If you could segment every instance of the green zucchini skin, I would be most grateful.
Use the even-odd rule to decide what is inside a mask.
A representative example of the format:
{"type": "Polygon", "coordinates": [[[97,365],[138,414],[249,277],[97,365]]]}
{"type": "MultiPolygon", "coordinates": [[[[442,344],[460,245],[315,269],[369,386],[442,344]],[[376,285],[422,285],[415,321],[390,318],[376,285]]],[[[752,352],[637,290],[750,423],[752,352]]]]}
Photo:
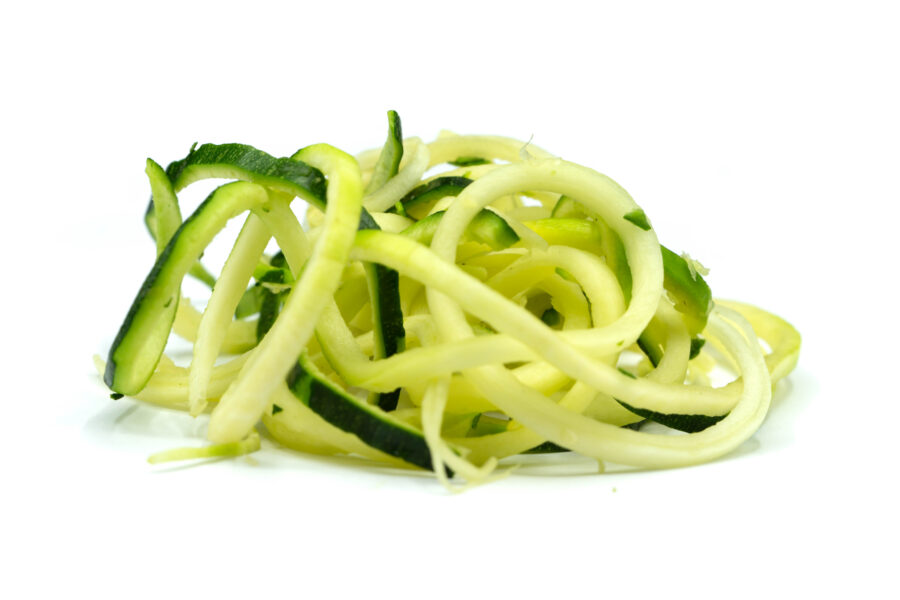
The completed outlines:
{"type": "MultiPolygon", "coordinates": [[[[406,334],[403,319],[399,289],[399,272],[379,264],[368,263],[364,266],[369,284],[373,318],[375,342],[375,358],[386,358],[404,350],[406,334]]],[[[399,400],[400,388],[389,392],[378,393],[375,402],[382,410],[391,411],[396,410],[399,400]]]]}
{"type": "Polygon", "coordinates": [[[690,345],[689,359],[692,360],[698,356],[706,342],[705,338],[699,337],[692,337],[690,345]]]}
{"type": "Polygon", "coordinates": [[[632,290],[632,277],[624,247],[618,235],[604,220],[588,211],[579,203],[571,197],[562,195],[550,213],[552,218],[580,219],[590,219],[596,223],[600,231],[600,244],[608,265],[617,277],[625,299],[626,303],[630,302],[632,290]]]}
{"type": "Polygon", "coordinates": [[[657,367],[664,354],[666,334],[664,330],[656,322],[651,321],[638,338],[637,344],[640,349],[647,357],[654,368],[657,367]]]}
{"type": "Polygon", "coordinates": [[[261,307],[264,294],[260,284],[258,283],[249,287],[244,293],[235,310],[235,319],[242,319],[259,313],[261,307]]]}
{"type": "MultiPolygon", "coordinates": [[[[145,226],[153,239],[157,244],[158,252],[162,251],[171,236],[182,222],[180,211],[176,194],[169,178],[164,169],[153,160],[148,158],[146,172],[150,180],[152,193],[144,217],[145,226]],[[161,223],[157,213],[164,215],[161,223]]],[[[191,268],[188,274],[201,281],[211,288],[215,285],[215,278],[197,261],[191,268]]]]}
{"type": "MultiPolygon", "coordinates": [[[[325,211],[327,183],[321,171],[295,158],[276,158],[249,145],[232,144],[204,144],[197,148],[192,147],[187,157],[169,164],[166,171],[175,191],[179,191],[191,183],[204,179],[213,178],[236,179],[250,182],[306,200],[321,210],[325,211]]],[[[361,213],[359,229],[380,229],[371,216],[364,208],[361,213]]]]}
{"type": "MultiPolygon", "coordinates": [[[[366,263],[364,267],[368,284],[373,314],[374,358],[387,358],[405,349],[405,333],[399,288],[399,274],[394,270],[378,264],[366,263]]],[[[373,172],[372,177],[366,189],[366,193],[375,192],[397,174],[403,154],[402,129],[400,117],[396,111],[390,110],[388,114],[388,131],[387,138],[373,172]]],[[[400,388],[390,392],[373,393],[371,400],[384,411],[395,410],[399,400],[400,388]]],[[[381,229],[364,208],[359,229],[381,229]]]]}
{"type": "Polygon", "coordinates": [[[556,453],[569,452],[571,451],[550,441],[546,441],[530,449],[523,452],[523,454],[543,454],[556,453]]]}
{"type": "MultiPolygon", "coordinates": [[[[382,357],[388,357],[405,349],[405,331],[400,301],[399,286],[399,274],[394,270],[378,264],[366,263],[365,267],[370,285],[374,312],[373,321],[376,325],[376,346],[382,357]]],[[[359,230],[370,229],[380,230],[380,228],[368,212],[363,209],[359,230]]]]}
{"type": "MultiPolygon", "coordinates": [[[[647,357],[654,367],[658,366],[664,353],[664,345],[662,341],[665,337],[664,333],[657,330],[652,324],[642,332],[637,341],[638,346],[647,357]]],[[[699,355],[706,340],[700,337],[692,337],[690,344],[689,360],[692,360],[699,355]]]]}
{"type": "Polygon", "coordinates": [[[244,182],[233,182],[217,188],[177,230],[158,257],[153,267],[139,290],[111,347],[103,380],[114,392],[129,395],[137,394],[150,378],[165,347],[174,319],[175,312],[167,309],[177,300],[183,278],[215,235],[224,227],[228,220],[246,211],[263,205],[269,199],[266,190],[255,184],[244,182]]]}
{"type": "Polygon", "coordinates": [[[643,209],[636,209],[623,216],[623,218],[643,230],[648,231],[652,228],[643,209]]]}
{"type": "MultiPolygon", "coordinates": [[[[325,211],[327,184],[324,175],[317,169],[295,158],[276,158],[249,145],[232,144],[204,144],[198,148],[193,147],[185,158],[170,163],[166,170],[176,192],[190,184],[203,179],[213,178],[236,179],[250,182],[306,200],[321,210],[325,211]]],[[[369,213],[363,208],[361,215],[359,229],[380,229],[369,213]]]]}
{"type": "MultiPolygon", "coordinates": [[[[704,329],[713,306],[711,290],[703,278],[695,272],[692,274],[686,260],[661,244],[664,272],[664,287],[677,310],[684,315],[684,319],[692,338],[690,359],[695,358],[704,343],[697,337],[704,329]]],[[[651,322],[638,339],[638,345],[654,366],[658,365],[664,351],[664,333],[651,322]]]]}
{"type": "MultiPolygon", "coordinates": [[[[191,276],[205,284],[211,289],[215,286],[216,278],[203,267],[202,263],[198,260],[191,268],[187,274],[191,276]]],[[[154,203],[154,199],[151,197],[146,210],[144,219],[145,225],[153,240],[157,240],[156,227],[156,220],[154,203]]]]}
{"type": "Polygon", "coordinates": [[[540,318],[547,326],[552,327],[556,327],[562,323],[562,315],[557,311],[551,307],[542,313],[540,318]]]}
{"type": "Polygon", "coordinates": [[[278,250],[269,261],[269,268],[263,273],[257,276],[257,282],[246,289],[235,310],[235,319],[242,319],[260,313],[265,298],[273,293],[262,284],[266,282],[273,283],[294,283],[292,275],[287,267],[285,258],[282,252],[278,250]]]}
{"type": "Polygon", "coordinates": [[[449,161],[449,164],[458,167],[478,166],[479,165],[491,164],[491,161],[481,157],[473,156],[460,156],[453,160],[449,161]]]}
{"type": "Polygon", "coordinates": [[[357,436],[363,442],[380,451],[427,470],[433,470],[431,454],[423,434],[378,408],[348,394],[326,379],[303,353],[286,379],[287,386],[296,397],[325,420],[339,429],[357,436]]]}
{"type": "Polygon", "coordinates": [[[465,177],[451,176],[446,177],[439,177],[427,183],[416,187],[400,200],[401,205],[406,209],[418,205],[430,204],[442,198],[449,196],[456,196],[466,187],[471,184],[473,180],[465,177]]]}
{"type": "Polygon", "coordinates": [[[619,403],[628,410],[644,418],[655,422],[670,428],[689,433],[694,433],[702,431],[714,425],[726,417],[728,415],[712,416],[696,414],[667,414],[634,407],[622,401],[617,399],[619,403]]]}
{"type": "MultiPolygon", "coordinates": [[[[153,236],[156,243],[157,257],[165,251],[166,246],[183,222],[177,197],[169,179],[162,167],[153,160],[148,158],[145,172],[148,177],[151,189],[151,197],[150,208],[152,212],[153,236]]],[[[181,295],[180,287],[175,293],[174,301],[169,302],[162,310],[159,319],[166,322],[173,322],[178,309],[181,295]]],[[[191,271],[195,271],[199,267],[200,272],[204,271],[198,260],[191,266],[191,271]]],[[[146,214],[145,221],[149,223],[146,214]]]]}
{"type": "MultiPolygon", "coordinates": [[[[677,310],[683,314],[690,334],[695,337],[703,331],[713,306],[711,290],[701,275],[692,271],[684,258],[660,244],[664,273],[664,287],[677,310]]],[[[600,219],[590,214],[575,200],[563,195],[557,202],[552,212],[553,218],[589,218],[595,220],[601,229],[601,241],[608,264],[617,276],[627,301],[630,300],[632,280],[623,245],[614,231],[600,219]]],[[[664,349],[663,340],[664,333],[651,324],[638,338],[638,345],[655,367],[661,359],[664,349]]],[[[624,217],[643,229],[650,228],[642,211],[635,211],[624,217]]],[[[692,358],[696,356],[692,347],[692,358]]]]}
{"type": "MultiPolygon", "coordinates": [[[[617,398],[615,400],[626,409],[648,421],[653,421],[667,427],[688,433],[695,433],[705,430],[723,419],[728,415],[713,416],[698,414],[663,413],[634,407],[627,403],[617,398]]],[[[630,378],[636,378],[636,376],[628,371],[620,368],[619,371],[630,378]]]]}
{"type": "Polygon", "coordinates": [[[293,282],[287,269],[275,267],[266,272],[259,280],[260,300],[259,315],[257,323],[257,341],[261,340],[273,325],[278,315],[287,292],[283,291],[272,291],[264,286],[263,283],[283,284],[293,282]]]}
{"type": "Polygon", "coordinates": [[[324,210],[326,202],[326,179],[320,171],[303,162],[289,158],[276,158],[249,145],[230,143],[226,144],[204,144],[197,148],[193,147],[185,158],[171,163],[166,170],[176,192],[196,181],[211,178],[237,179],[251,182],[301,198],[324,210]]]}
{"type": "MultiPolygon", "coordinates": [[[[216,282],[216,278],[205,268],[199,260],[189,269],[188,275],[200,281],[212,290],[216,282]]],[[[153,199],[151,197],[145,217],[145,224],[152,238],[155,240],[157,239],[155,232],[155,219],[153,203],[153,199]]]]}
{"type": "Polygon", "coordinates": [[[397,174],[403,154],[402,133],[401,121],[397,111],[392,110],[388,112],[388,135],[378,160],[373,170],[373,174],[365,190],[367,194],[377,191],[392,177],[397,174]]]}
{"type": "Polygon", "coordinates": [[[697,335],[702,332],[713,307],[713,301],[711,291],[708,285],[700,274],[691,271],[685,259],[667,248],[661,245],[664,270],[664,287],[669,294],[677,310],[686,316],[686,322],[691,335],[697,335]]]}
{"type": "MultiPolygon", "coordinates": [[[[485,244],[496,250],[501,250],[511,246],[520,240],[519,236],[505,220],[498,214],[486,209],[482,209],[469,224],[466,229],[465,234],[467,239],[485,244]]],[[[431,242],[445,211],[438,211],[408,227],[400,233],[424,245],[430,245],[431,242]]]]}
{"type": "MultiPolygon", "coordinates": [[[[173,194],[193,182],[209,178],[225,178],[243,180],[218,187],[177,230],[161,253],[141,287],[111,347],[103,380],[114,392],[129,395],[137,394],[149,379],[163,351],[174,320],[175,310],[165,310],[176,302],[181,282],[213,238],[229,219],[247,210],[264,204],[268,197],[265,187],[302,198],[325,211],[326,181],[321,171],[293,158],[275,158],[264,152],[243,144],[204,144],[198,148],[194,146],[185,158],[170,164],[165,170],[173,194]],[[234,190],[242,190],[247,197],[241,200],[234,190]],[[192,256],[190,264],[185,263],[188,256],[192,256]]],[[[363,209],[360,220],[360,228],[379,228],[371,216],[363,209]]],[[[157,227],[155,214],[148,224],[157,227]]],[[[399,307],[399,291],[396,302],[399,307]]]]}
{"type": "Polygon", "coordinates": [[[148,228],[152,225],[151,233],[157,243],[157,252],[161,252],[171,237],[182,223],[182,219],[176,193],[167,175],[160,165],[148,157],[146,171],[151,187],[151,199],[145,219],[148,228]]]}

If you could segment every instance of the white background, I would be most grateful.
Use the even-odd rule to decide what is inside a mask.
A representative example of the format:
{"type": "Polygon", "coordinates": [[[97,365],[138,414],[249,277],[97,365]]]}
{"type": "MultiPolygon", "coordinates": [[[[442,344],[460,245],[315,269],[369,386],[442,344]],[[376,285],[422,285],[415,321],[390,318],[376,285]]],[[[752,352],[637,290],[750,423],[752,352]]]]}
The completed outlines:
{"type": "Polygon", "coordinates": [[[4,342],[0,594],[4,597],[299,597],[497,597],[787,597],[825,593],[864,598],[897,597],[897,422],[895,278],[900,117],[898,20],[888,2],[609,3],[303,3],[100,3],[15,3],[0,19],[2,228],[4,342]],[[430,478],[360,469],[348,461],[307,458],[267,446],[250,459],[152,469],[145,456],[172,446],[203,443],[203,423],[123,401],[113,403],[93,371],[91,355],[105,353],[154,255],[140,219],[149,193],[143,170],[146,156],[164,164],[185,154],[191,143],[240,141],[281,156],[323,140],[353,152],[383,143],[388,108],[399,110],[406,134],[432,139],[440,129],[517,136],[614,177],[642,204],[665,243],[706,263],[714,294],[759,304],[794,322],[805,338],[800,364],[783,387],[767,423],[735,456],[713,464],[676,471],[588,475],[589,462],[574,462],[568,474],[534,468],[460,496],[450,496],[430,478]]]}

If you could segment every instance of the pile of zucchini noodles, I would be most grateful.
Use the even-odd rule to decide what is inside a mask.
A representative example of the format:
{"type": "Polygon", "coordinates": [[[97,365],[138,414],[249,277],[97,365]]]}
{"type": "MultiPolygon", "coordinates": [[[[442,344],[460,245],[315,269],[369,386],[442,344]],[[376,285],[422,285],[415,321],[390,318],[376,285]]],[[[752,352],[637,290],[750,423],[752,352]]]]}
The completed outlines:
{"type": "Polygon", "coordinates": [[[796,366],[800,335],[784,320],[748,304],[713,300],[700,263],[662,246],[644,211],[610,178],[515,139],[443,133],[432,143],[402,136],[399,116],[390,110],[388,138],[384,146],[353,157],[327,144],[308,145],[289,158],[276,158],[244,144],[202,145],[165,169],[148,159],[152,196],[145,221],[157,244],[157,259],[133,303],[105,361],[95,359],[114,398],[125,396],[196,415],[209,411],[208,447],[171,449],[151,457],[151,462],[244,454],[260,448],[258,429],[284,446],[309,453],[358,455],[379,463],[429,469],[449,488],[452,476],[470,486],[502,475],[498,460],[523,453],[575,452],[604,462],[656,469],[701,463],[728,454],[755,433],[766,417],[775,383],[796,366]],[[230,218],[246,214],[243,226],[218,278],[199,262],[205,248],[230,218]],[[183,222],[176,193],[192,182],[209,178],[234,180],[217,189],[183,222]],[[181,296],[182,279],[189,274],[213,288],[202,314],[181,296]],[[163,353],[172,331],[194,344],[190,366],[178,366],[163,353]],[[296,196],[308,203],[304,227],[290,207],[296,196]],[[713,386],[720,372],[731,373],[729,384],[713,386]],[[280,251],[266,253],[273,237],[280,251]]]}

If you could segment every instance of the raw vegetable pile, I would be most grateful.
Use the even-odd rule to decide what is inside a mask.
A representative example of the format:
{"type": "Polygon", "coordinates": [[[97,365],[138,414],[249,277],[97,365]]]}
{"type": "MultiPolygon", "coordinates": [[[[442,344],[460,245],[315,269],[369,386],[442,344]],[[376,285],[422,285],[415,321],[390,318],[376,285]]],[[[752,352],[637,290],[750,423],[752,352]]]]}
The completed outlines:
{"type": "Polygon", "coordinates": [[[793,370],[801,338],[787,322],[756,307],[713,299],[700,264],[661,245],[644,211],[610,178],[519,141],[501,137],[443,134],[431,143],[402,137],[399,117],[391,110],[385,146],[353,157],[327,143],[307,146],[288,158],[275,158],[246,144],[202,145],[166,168],[147,160],[152,198],[145,217],[159,254],[113,342],[107,362],[96,361],[115,399],[123,395],[197,415],[210,411],[207,447],[171,450],[152,457],[152,461],[243,454],[260,448],[259,430],[286,447],[319,454],[354,454],[383,463],[431,469],[446,486],[452,476],[473,485],[499,475],[498,460],[521,453],[573,451],[605,462],[657,469],[705,462],[727,454],[751,436],[765,419],[775,382],[793,370]],[[204,250],[229,219],[242,216],[244,224],[218,278],[199,262],[204,250]],[[215,191],[183,222],[176,193],[195,181],[212,178],[233,180],[215,191]],[[213,288],[202,314],[181,296],[182,280],[189,274],[213,288]],[[179,367],[163,354],[172,331],[194,344],[190,366],[179,367]],[[304,227],[291,208],[296,197],[308,205],[304,227]],[[713,387],[713,380],[722,369],[732,373],[730,383],[713,387]],[[273,237],[280,251],[265,252],[273,237]]]}

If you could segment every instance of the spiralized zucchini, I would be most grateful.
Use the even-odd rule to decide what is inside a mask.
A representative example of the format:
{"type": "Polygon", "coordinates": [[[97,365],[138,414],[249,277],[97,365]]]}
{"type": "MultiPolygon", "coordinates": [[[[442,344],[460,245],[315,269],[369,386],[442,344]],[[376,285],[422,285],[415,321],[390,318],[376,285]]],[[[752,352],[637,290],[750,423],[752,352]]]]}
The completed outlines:
{"type": "Polygon", "coordinates": [[[444,133],[431,143],[401,136],[399,116],[391,110],[387,143],[354,157],[323,143],[306,147],[288,159],[276,159],[247,145],[202,146],[164,170],[148,161],[153,199],[146,218],[160,254],[119,332],[107,361],[96,360],[112,393],[197,415],[209,412],[208,447],[154,454],[153,461],[242,454],[259,449],[259,435],[299,451],[321,454],[351,454],[395,466],[431,468],[442,484],[457,490],[504,474],[502,459],[527,452],[575,452],[599,461],[645,468],[675,467],[710,461],[734,451],[764,423],[776,381],[788,375],[797,362],[801,337],[789,323],[752,305],[713,300],[701,264],[662,246],[645,212],[612,179],[517,139],[444,133]],[[179,291],[183,276],[211,277],[198,261],[206,245],[228,220],[244,213],[246,220],[201,315],[179,291]],[[211,177],[241,180],[220,187],[182,224],[176,192],[193,181],[211,177]],[[190,366],[177,366],[161,352],[172,331],[194,344],[190,366]],[[309,203],[303,226],[290,206],[296,196],[309,203]],[[274,256],[265,252],[272,238],[281,250],[274,256]]]}

